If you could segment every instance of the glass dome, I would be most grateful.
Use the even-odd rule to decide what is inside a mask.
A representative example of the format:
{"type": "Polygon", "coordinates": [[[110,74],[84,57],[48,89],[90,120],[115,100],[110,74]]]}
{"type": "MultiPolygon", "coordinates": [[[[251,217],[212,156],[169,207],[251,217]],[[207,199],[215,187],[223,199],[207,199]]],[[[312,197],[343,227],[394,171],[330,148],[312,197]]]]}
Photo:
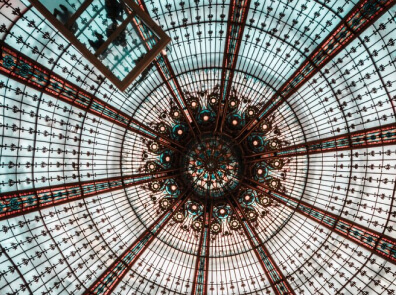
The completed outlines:
{"type": "MultiPolygon", "coordinates": [[[[394,294],[396,290],[396,203],[395,199],[396,137],[396,0],[255,0],[135,1],[172,40],[124,91],[120,91],[97,66],[88,59],[33,5],[37,0],[0,0],[0,91],[1,95],[0,228],[0,294],[346,294],[394,294]]],[[[99,46],[108,70],[118,77],[124,77],[157,42],[144,25],[124,27],[125,39],[114,39],[107,50],[99,46]]],[[[94,48],[109,25],[109,13],[104,0],[55,0],[47,8],[64,14],[66,10],[84,6],[88,12],[79,19],[64,22],[87,48],[94,48]]]]}

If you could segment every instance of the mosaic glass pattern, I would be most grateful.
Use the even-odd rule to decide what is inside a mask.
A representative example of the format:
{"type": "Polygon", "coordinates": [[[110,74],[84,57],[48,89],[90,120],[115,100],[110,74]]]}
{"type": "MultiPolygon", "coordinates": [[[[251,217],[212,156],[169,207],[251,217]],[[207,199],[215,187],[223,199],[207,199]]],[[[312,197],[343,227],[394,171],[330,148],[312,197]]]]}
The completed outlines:
{"type": "Polygon", "coordinates": [[[219,137],[210,137],[199,138],[199,141],[190,143],[187,148],[188,150],[183,157],[184,177],[188,187],[190,184],[196,195],[204,198],[209,197],[213,198],[222,197],[233,192],[240,183],[243,169],[241,161],[241,155],[232,145],[232,141],[228,141],[219,137]]]}
{"type": "MultiPolygon", "coordinates": [[[[63,295],[74,294],[195,294],[215,295],[258,294],[366,294],[394,294],[396,290],[396,204],[395,197],[396,153],[396,0],[291,0],[135,1],[172,40],[125,90],[121,91],[27,0],[0,0],[0,295],[49,294],[63,295]]],[[[70,11],[71,18],[63,24],[96,55],[95,45],[99,33],[106,40],[115,20],[117,27],[124,22],[126,37],[112,40],[107,56],[100,60],[121,79],[135,66],[134,62],[158,44],[151,30],[127,13],[107,10],[105,0],[67,0],[61,3],[70,11]],[[80,18],[72,17],[81,6],[87,8],[80,18]]],[[[60,21],[67,15],[58,1],[38,0],[56,13],[60,21]]]]}

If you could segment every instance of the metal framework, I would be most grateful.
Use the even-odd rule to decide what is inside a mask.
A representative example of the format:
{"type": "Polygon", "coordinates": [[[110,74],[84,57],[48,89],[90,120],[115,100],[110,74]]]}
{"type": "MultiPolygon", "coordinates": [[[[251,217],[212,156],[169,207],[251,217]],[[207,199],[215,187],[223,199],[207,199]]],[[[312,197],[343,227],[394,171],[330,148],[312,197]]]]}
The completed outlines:
{"type": "Polygon", "coordinates": [[[256,118],[247,124],[245,128],[241,130],[239,136],[241,141],[245,139],[257,126],[267,118],[283,103],[300,89],[311,77],[317,73],[343,49],[347,46],[364,31],[392,7],[396,2],[393,0],[382,1],[368,0],[361,0],[355,6],[333,31],[322,42],[310,55],[307,59],[276,92],[265,104],[256,116],[256,118]]]}
{"type": "MultiPolygon", "coordinates": [[[[384,17],[396,5],[396,0],[361,0],[355,5],[301,1],[301,5],[273,1],[265,4],[248,0],[232,0],[229,7],[221,3],[136,1],[126,0],[144,21],[162,32],[161,42],[155,43],[150,32],[129,15],[113,35],[95,51],[95,62],[86,48],[76,48],[122,90],[152,62],[156,69],[150,82],[139,80],[129,94],[114,91],[104,83],[94,86],[91,76],[97,70],[66,62],[74,49],[65,49],[58,35],[45,26],[46,20],[54,25],[58,23],[39,0],[30,0],[42,14],[42,23],[35,24],[36,15],[28,8],[21,13],[12,3],[0,1],[1,15],[12,19],[8,25],[1,25],[0,87],[4,99],[0,106],[3,110],[0,174],[0,227],[2,231],[0,254],[0,293],[58,293],[111,294],[118,290],[144,294],[187,294],[268,293],[271,287],[275,294],[341,294],[347,287],[349,293],[377,294],[392,293],[395,285],[396,243],[394,236],[395,180],[394,171],[396,136],[394,84],[395,68],[394,16],[384,17]],[[226,161],[225,153],[244,170],[230,195],[217,197],[206,192],[201,196],[186,184],[189,180],[180,177],[185,170],[181,160],[193,139],[200,143],[212,132],[221,135],[227,118],[230,93],[234,90],[241,102],[233,114],[242,121],[235,138],[223,137],[234,145],[225,152],[225,144],[213,145],[204,157],[200,148],[193,149],[192,169],[193,181],[210,182],[219,187],[230,178],[231,164],[226,161]],[[120,85],[97,58],[128,24],[133,25],[149,53],[120,85]],[[65,70],[84,76],[91,91],[85,90],[62,75],[61,62],[65,70]],[[342,53],[347,65],[333,65],[327,76],[321,75],[310,88],[309,82],[342,53]],[[339,215],[308,201],[308,195],[339,206],[339,215]],[[208,106],[208,95],[220,83],[218,112],[208,106]],[[306,58],[290,76],[281,73],[294,68],[291,57],[306,54],[306,58]],[[213,131],[199,116],[204,111],[215,113],[213,131]],[[170,40],[165,33],[172,33],[174,56],[160,52],[170,40]],[[276,66],[282,84],[275,87],[272,59],[285,66],[276,66]],[[194,111],[189,105],[189,94],[194,91],[201,109],[194,111]],[[190,137],[179,139],[177,127],[187,125],[190,137]],[[374,29],[349,51],[344,50],[370,28],[374,29]],[[377,229],[359,224],[358,213],[365,216],[377,229]],[[197,66],[192,70],[185,71],[182,63],[196,59],[197,66]],[[247,56],[258,66],[236,64],[247,56]],[[115,107],[119,101],[129,101],[128,111],[115,107]],[[56,63],[48,50],[61,47],[56,63]],[[172,119],[173,102],[183,117],[172,119]],[[173,100],[169,106],[160,94],[169,93],[173,100]],[[275,111],[284,104],[290,107],[277,117],[275,111]],[[169,132],[159,132],[154,123],[162,123],[169,132]],[[108,94],[103,100],[97,93],[102,86],[108,94]],[[88,114],[102,118],[104,123],[88,119],[88,114]],[[264,52],[264,60],[255,59],[256,52],[264,52]],[[193,221],[202,222],[202,228],[194,228],[193,221]],[[251,120],[248,109],[258,110],[251,120]],[[213,49],[222,39],[225,47],[213,49]],[[207,55],[220,56],[207,62],[207,55]],[[358,212],[346,218],[349,209],[358,212]],[[322,235],[321,227],[328,229],[328,235],[322,235]],[[290,191],[302,192],[298,199],[290,191]],[[159,28],[147,13],[164,27],[159,28]],[[27,34],[20,28],[34,28],[27,34]],[[66,207],[77,200],[78,206],[66,207]],[[342,22],[333,25],[337,16],[342,22]],[[362,256],[360,247],[369,253],[362,256]],[[305,101],[294,98],[298,93],[305,101]],[[356,190],[360,196],[349,196],[356,190]],[[262,268],[266,277],[256,271],[262,268]],[[49,215],[43,210],[53,208],[49,215]]],[[[86,0],[60,32],[75,44],[76,38],[68,29],[93,1],[86,0]]]]}
{"type": "Polygon", "coordinates": [[[105,295],[112,294],[113,291],[124,277],[134,265],[144,251],[154,240],[159,233],[172,218],[174,213],[183,206],[187,199],[187,195],[182,195],[177,199],[175,200],[170,208],[165,212],[149,227],[114,261],[102,274],[84,293],[85,295],[101,294],[105,295]]]}
{"type": "Polygon", "coordinates": [[[209,261],[210,237],[210,226],[212,218],[212,204],[210,204],[205,206],[203,217],[203,226],[201,232],[199,246],[197,254],[197,261],[196,263],[194,279],[192,287],[192,295],[206,295],[208,291],[208,283],[209,261]]]}
{"type": "Polygon", "coordinates": [[[396,239],[382,235],[372,230],[349,220],[317,208],[302,200],[292,197],[280,192],[272,190],[264,185],[253,181],[250,181],[255,185],[254,189],[258,189],[269,195],[281,203],[308,217],[342,236],[374,253],[388,261],[395,263],[396,261],[396,239]]]}
{"type": "Polygon", "coordinates": [[[75,183],[71,183],[66,185],[60,185],[10,192],[0,194],[0,200],[4,206],[0,215],[0,220],[12,218],[47,208],[79,200],[96,195],[110,192],[130,187],[141,185],[150,182],[154,180],[159,181],[175,177],[176,170],[172,169],[167,171],[161,171],[157,173],[145,173],[133,175],[125,175],[121,177],[115,177],[107,179],[75,183]]]}
{"type": "Polygon", "coordinates": [[[0,73],[7,75],[14,79],[27,84],[31,87],[42,91],[69,104],[103,118],[122,127],[127,128],[133,132],[150,139],[159,140],[159,142],[175,150],[180,149],[180,144],[175,142],[156,131],[146,126],[120,110],[117,110],[98,98],[88,92],[73,84],[64,80],[61,76],[50,72],[50,71],[20,52],[18,52],[6,44],[1,44],[1,60],[3,61],[0,67],[0,73]],[[4,61],[7,57],[12,59],[12,64],[6,65],[4,61]]]}
{"type": "MultiPolygon", "coordinates": [[[[196,131],[199,135],[200,130],[188,104],[184,94],[176,77],[173,69],[170,63],[168,58],[163,52],[152,62],[156,65],[157,70],[177,105],[182,112],[185,118],[190,130],[194,134],[196,131]]],[[[152,45],[149,40],[148,36],[145,36],[144,32],[140,32],[140,36],[148,49],[152,49],[152,45]]],[[[136,1],[141,7],[143,11],[147,12],[147,8],[145,4],[140,0],[136,1]]]]}
{"type": "Polygon", "coordinates": [[[301,156],[329,152],[336,152],[357,149],[393,145],[396,143],[396,123],[392,123],[379,127],[381,128],[375,127],[360,131],[352,132],[347,135],[340,135],[328,138],[326,138],[279,149],[275,152],[269,151],[256,154],[252,156],[247,156],[247,162],[253,163],[256,162],[260,162],[266,159],[283,158],[301,156]]]}
{"type": "Polygon", "coordinates": [[[243,209],[237,201],[235,204],[232,204],[238,218],[242,226],[243,230],[263,269],[267,277],[271,284],[273,290],[276,294],[280,294],[284,295],[289,294],[295,294],[294,290],[291,287],[287,280],[282,273],[279,268],[274,261],[265,245],[259,236],[251,223],[244,213],[243,209]]]}
{"type": "Polygon", "coordinates": [[[216,120],[216,130],[218,129],[222,131],[228,108],[228,103],[234,74],[242,41],[245,26],[250,5],[250,0],[243,1],[233,0],[229,7],[229,17],[227,25],[226,45],[224,50],[221,81],[219,104],[219,109],[216,120]]]}

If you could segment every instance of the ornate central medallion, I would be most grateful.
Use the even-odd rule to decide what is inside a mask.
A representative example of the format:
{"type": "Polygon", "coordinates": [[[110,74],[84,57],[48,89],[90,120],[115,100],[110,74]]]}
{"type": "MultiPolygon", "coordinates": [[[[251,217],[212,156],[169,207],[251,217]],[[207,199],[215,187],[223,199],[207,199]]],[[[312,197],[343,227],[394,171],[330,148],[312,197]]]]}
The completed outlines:
{"type": "Polygon", "coordinates": [[[192,141],[187,147],[187,151],[182,159],[183,177],[187,185],[194,191],[195,195],[200,197],[219,198],[234,191],[238,186],[241,180],[242,173],[241,154],[237,147],[233,146],[233,142],[229,139],[223,137],[213,136],[205,136],[197,140],[192,141]]]}
{"type": "MultiPolygon", "coordinates": [[[[249,99],[233,91],[225,101],[221,102],[220,87],[214,89],[195,92],[186,92],[185,111],[171,104],[169,108],[159,109],[158,116],[153,112],[153,120],[150,125],[153,129],[150,135],[158,138],[149,140],[142,139],[144,146],[140,160],[133,154],[131,163],[140,163],[139,172],[143,173],[142,177],[148,177],[152,179],[149,183],[142,186],[149,191],[151,200],[159,207],[157,214],[170,210],[178,199],[182,199],[185,203],[175,211],[172,219],[176,224],[180,224],[185,231],[191,230],[198,232],[209,227],[212,237],[221,233],[225,236],[234,231],[241,231],[241,216],[250,222],[255,222],[260,218],[272,218],[269,207],[276,206],[274,192],[283,192],[287,189],[282,184],[289,170],[287,157],[274,157],[275,153],[286,144],[273,117],[264,119],[248,133],[244,133],[257,114],[260,107],[250,103],[249,99]]],[[[135,148],[140,151],[140,145],[135,148]]]]}

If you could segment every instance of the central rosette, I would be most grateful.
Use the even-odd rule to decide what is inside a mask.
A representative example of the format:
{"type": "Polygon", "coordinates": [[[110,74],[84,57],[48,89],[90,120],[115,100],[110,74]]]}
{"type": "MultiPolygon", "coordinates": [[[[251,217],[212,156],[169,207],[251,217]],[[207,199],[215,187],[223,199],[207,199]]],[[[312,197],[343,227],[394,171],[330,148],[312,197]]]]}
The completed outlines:
{"type": "Polygon", "coordinates": [[[223,137],[210,135],[212,136],[205,136],[197,140],[192,141],[187,147],[186,152],[182,159],[183,177],[188,187],[190,187],[197,196],[202,197],[218,198],[233,192],[238,186],[241,180],[242,174],[241,153],[238,148],[234,146],[232,140],[223,137]]]}

